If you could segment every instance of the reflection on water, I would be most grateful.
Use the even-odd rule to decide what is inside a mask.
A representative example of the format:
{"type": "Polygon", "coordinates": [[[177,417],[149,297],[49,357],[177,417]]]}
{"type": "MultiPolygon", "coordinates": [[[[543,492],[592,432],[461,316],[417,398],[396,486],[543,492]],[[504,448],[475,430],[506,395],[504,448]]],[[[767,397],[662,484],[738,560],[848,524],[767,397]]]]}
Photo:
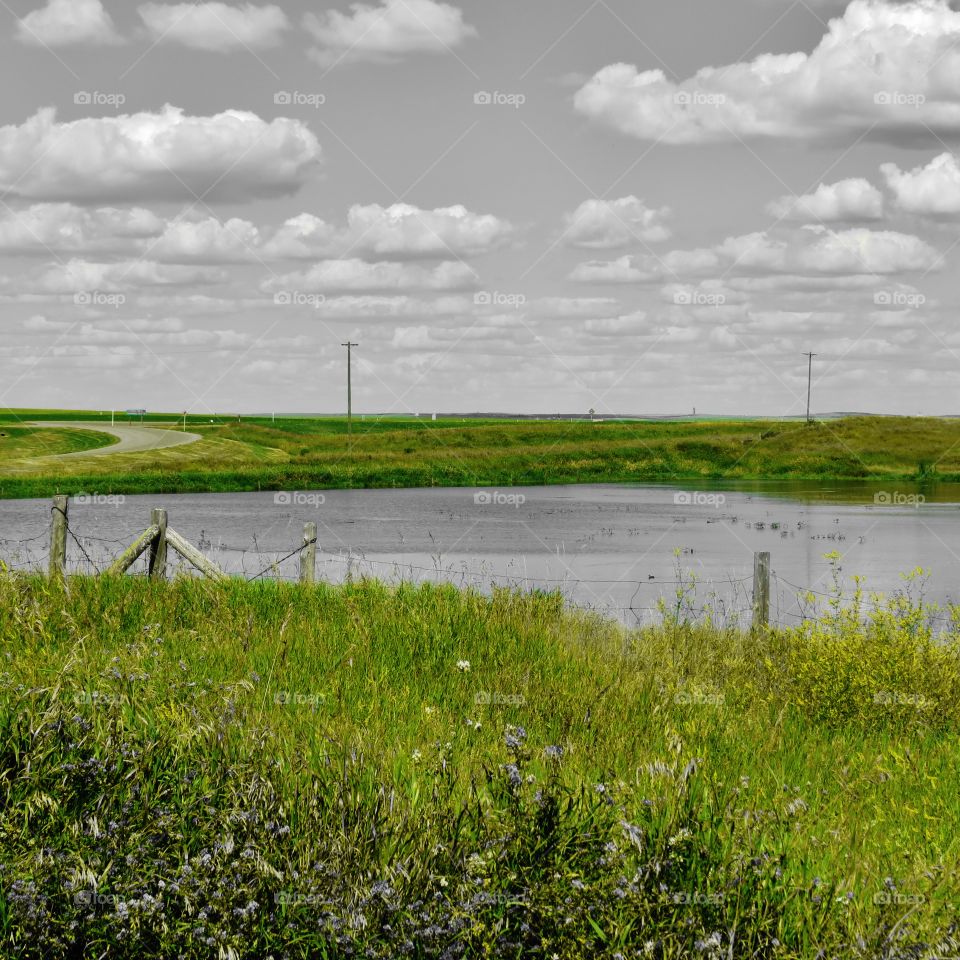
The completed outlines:
{"type": "MultiPolygon", "coordinates": [[[[848,594],[855,574],[864,576],[867,589],[888,593],[907,588],[941,604],[953,600],[960,580],[960,484],[916,485],[895,483],[727,482],[686,487],[605,485],[486,489],[345,490],[312,492],[136,496],[100,503],[70,503],[71,527],[95,565],[102,566],[148,525],[151,507],[166,507],[171,525],[227,570],[238,575],[295,578],[304,521],[316,521],[319,533],[318,574],[332,581],[366,574],[384,579],[445,580],[486,590],[494,584],[513,584],[525,589],[560,589],[573,603],[603,611],[630,624],[657,618],[659,601],[673,606],[695,579],[697,601],[730,618],[749,612],[753,553],[769,550],[774,574],[772,614],[790,623],[806,609],[796,595],[811,589],[824,602],[837,572],[848,594]],[[901,575],[921,566],[931,574],[923,583],[906,584],[901,575]]],[[[45,556],[48,501],[0,501],[0,557],[17,568],[40,564],[45,556]]],[[[82,567],[86,561],[79,545],[70,540],[71,558],[82,567]]]]}

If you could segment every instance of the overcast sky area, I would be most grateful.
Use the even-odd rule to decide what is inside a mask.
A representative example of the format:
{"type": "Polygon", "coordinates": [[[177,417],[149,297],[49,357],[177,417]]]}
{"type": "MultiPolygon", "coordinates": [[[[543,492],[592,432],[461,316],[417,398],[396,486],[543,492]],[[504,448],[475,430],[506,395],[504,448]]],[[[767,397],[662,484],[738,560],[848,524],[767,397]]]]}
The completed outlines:
{"type": "Polygon", "coordinates": [[[960,413],[960,337],[956,275],[960,254],[960,13],[946,0],[797,0],[504,0],[245,3],[121,3],[117,0],[3,0],[0,103],[0,405],[207,412],[340,412],[345,406],[345,340],[354,340],[354,411],[392,413],[455,411],[803,414],[806,401],[806,351],[815,351],[813,410],[914,414],[960,413]]]}

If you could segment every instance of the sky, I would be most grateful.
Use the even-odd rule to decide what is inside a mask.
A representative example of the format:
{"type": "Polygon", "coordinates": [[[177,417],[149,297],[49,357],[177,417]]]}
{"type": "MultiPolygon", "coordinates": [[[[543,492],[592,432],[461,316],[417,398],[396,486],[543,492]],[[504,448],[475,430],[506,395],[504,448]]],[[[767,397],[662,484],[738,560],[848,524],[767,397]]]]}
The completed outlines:
{"type": "Polygon", "coordinates": [[[725,0],[514,0],[239,3],[121,3],[108,0],[0,0],[0,209],[0,406],[241,413],[343,412],[346,402],[346,342],[352,340],[354,412],[392,414],[458,412],[799,415],[806,407],[808,352],[813,352],[813,410],[912,414],[960,413],[960,331],[957,327],[960,196],[960,14],[948,0],[725,0]]]}

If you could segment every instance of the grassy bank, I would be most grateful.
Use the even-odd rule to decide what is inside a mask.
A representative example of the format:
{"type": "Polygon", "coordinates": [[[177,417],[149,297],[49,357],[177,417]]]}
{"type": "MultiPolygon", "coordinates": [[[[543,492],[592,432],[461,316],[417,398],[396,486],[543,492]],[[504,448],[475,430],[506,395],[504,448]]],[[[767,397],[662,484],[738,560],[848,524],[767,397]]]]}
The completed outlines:
{"type": "Polygon", "coordinates": [[[216,423],[187,422],[190,429],[204,437],[199,443],[167,450],[63,461],[50,458],[46,428],[34,429],[34,449],[0,440],[0,497],[43,497],[56,493],[133,493],[377,487],[520,485],[558,483],[773,479],[960,480],[960,420],[861,417],[813,424],[779,421],[600,423],[382,420],[356,422],[353,440],[348,439],[344,420],[298,420],[216,423]]]}
{"type": "Polygon", "coordinates": [[[960,953],[956,765],[960,711],[960,646],[931,640],[922,608],[896,600],[867,620],[839,611],[792,630],[752,636],[674,619],[636,633],[565,609],[558,596],[497,593],[491,599],[445,587],[399,587],[363,582],[341,588],[75,578],[68,587],[0,574],[0,786],[0,953],[24,957],[784,957],[930,958],[960,953]]]}

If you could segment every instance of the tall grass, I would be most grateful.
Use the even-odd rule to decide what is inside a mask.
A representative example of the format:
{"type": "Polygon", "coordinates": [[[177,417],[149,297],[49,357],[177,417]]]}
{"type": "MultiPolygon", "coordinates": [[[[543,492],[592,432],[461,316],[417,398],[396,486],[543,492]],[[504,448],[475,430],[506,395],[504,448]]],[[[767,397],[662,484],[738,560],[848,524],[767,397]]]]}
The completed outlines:
{"type": "Polygon", "coordinates": [[[157,451],[58,461],[42,459],[44,431],[35,431],[36,448],[28,455],[21,446],[6,456],[0,439],[0,497],[22,497],[81,492],[122,493],[225,491],[361,487],[459,486],[689,480],[799,479],[900,480],[926,483],[960,477],[960,421],[910,418],[853,417],[806,427],[803,423],[750,421],[666,423],[439,422],[357,422],[352,442],[346,439],[344,420],[222,423],[194,427],[204,438],[195,444],[157,451]]]}
{"type": "Polygon", "coordinates": [[[163,585],[135,578],[71,578],[66,584],[0,574],[0,940],[6,955],[28,957],[841,957],[928,958],[958,954],[957,776],[960,666],[957,630],[935,638],[924,606],[899,597],[869,614],[834,609],[795,629],[748,634],[675,616],[638,632],[565,608],[559,596],[501,591],[487,597],[442,586],[213,584],[186,579],[163,585]]]}

